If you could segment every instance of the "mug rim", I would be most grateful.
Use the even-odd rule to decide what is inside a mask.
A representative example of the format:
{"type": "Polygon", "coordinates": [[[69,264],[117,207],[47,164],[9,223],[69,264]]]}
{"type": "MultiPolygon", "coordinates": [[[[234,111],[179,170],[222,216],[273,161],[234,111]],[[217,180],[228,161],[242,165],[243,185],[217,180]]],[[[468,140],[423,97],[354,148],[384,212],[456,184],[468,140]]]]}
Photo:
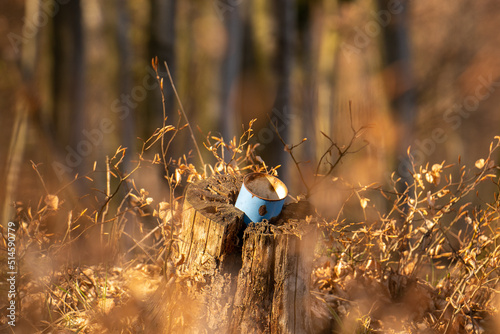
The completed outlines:
{"type": "Polygon", "coordinates": [[[258,172],[253,172],[244,176],[243,181],[243,185],[248,192],[254,196],[258,197],[260,199],[271,202],[277,202],[285,200],[288,195],[288,189],[284,182],[275,176],[270,174],[258,172]],[[279,183],[284,189],[285,191],[285,195],[281,198],[275,199],[271,199],[257,195],[247,187],[246,183],[247,179],[251,177],[251,176],[255,176],[257,175],[261,175],[265,177],[270,177],[276,179],[279,183]]]}

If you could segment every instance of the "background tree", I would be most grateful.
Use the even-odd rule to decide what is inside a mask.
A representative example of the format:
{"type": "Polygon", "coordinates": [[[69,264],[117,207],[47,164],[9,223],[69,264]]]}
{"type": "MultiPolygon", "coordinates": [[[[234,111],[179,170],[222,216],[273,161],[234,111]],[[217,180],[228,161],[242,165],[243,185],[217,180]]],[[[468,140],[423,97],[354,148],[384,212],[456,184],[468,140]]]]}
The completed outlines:
{"type": "MultiPolygon", "coordinates": [[[[101,163],[121,145],[128,147],[127,159],[132,159],[140,141],[161,125],[162,107],[158,88],[152,88],[155,81],[151,74],[151,58],[158,55],[160,65],[167,60],[199,144],[210,130],[227,138],[240,134],[241,125],[256,117],[255,139],[262,143],[259,155],[270,165],[283,164],[281,173],[295,190],[296,172],[268,121],[268,115],[278,123],[282,137],[291,144],[307,138],[300,160],[311,161],[309,175],[330,142],[320,131],[341,145],[349,139],[351,118],[354,126],[374,124],[365,136],[370,144],[361,152],[348,158],[336,172],[352,182],[387,182],[394,165],[400,174],[405,171],[405,151],[410,144],[418,161],[450,159],[458,155],[476,157],[476,147],[485,147],[497,129],[494,125],[500,120],[494,108],[498,103],[499,51],[497,38],[490,33],[498,28],[495,14],[500,13],[499,5],[493,0],[473,4],[464,0],[444,4],[425,0],[417,2],[401,1],[402,11],[392,13],[386,23],[379,13],[389,9],[390,2],[383,0],[329,1],[323,0],[302,0],[271,3],[261,0],[199,2],[195,1],[156,0],[149,2],[124,1],[102,2],[98,0],[58,2],[25,1],[2,3],[0,18],[2,85],[2,132],[1,174],[7,190],[1,194],[2,207],[9,207],[35,187],[43,187],[30,162],[43,163],[39,168],[50,192],[76,173],[91,170],[94,161],[101,163]],[[113,128],[74,166],[68,166],[65,160],[87,140],[85,134],[99,128],[100,120],[110,119],[113,128]],[[53,168],[55,162],[62,165],[62,174],[53,168]],[[121,120],[121,111],[126,111],[128,116],[121,120]],[[442,134],[437,142],[432,133],[442,134]]],[[[151,193],[165,197],[162,175],[137,175],[137,184],[152,185],[151,193]]],[[[193,149],[192,140],[182,130],[168,157],[175,159],[193,149]]],[[[173,98],[170,85],[164,83],[168,123],[178,122],[177,103],[173,98]]],[[[322,197],[327,203],[338,201],[338,191],[322,197]]]]}

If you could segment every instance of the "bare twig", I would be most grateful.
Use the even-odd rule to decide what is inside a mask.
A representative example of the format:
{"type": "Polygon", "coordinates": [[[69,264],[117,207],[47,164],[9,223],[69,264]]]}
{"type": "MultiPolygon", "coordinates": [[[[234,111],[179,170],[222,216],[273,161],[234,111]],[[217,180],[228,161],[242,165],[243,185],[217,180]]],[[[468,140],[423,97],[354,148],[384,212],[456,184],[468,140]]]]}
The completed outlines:
{"type": "MultiPolygon", "coordinates": [[[[110,164],[110,160],[108,156],[106,156],[106,197],[107,199],[110,195],[110,185],[111,177],[110,164]]],[[[105,206],[105,208],[101,216],[101,230],[100,237],[101,247],[105,244],[103,243],[104,231],[104,221],[109,209],[109,202],[107,202],[105,206]]]]}
{"type": "Polygon", "coordinates": [[[176,89],[175,85],[171,76],[167,62],[165,60],[164,64],[166,68],[169,79],[175,95],[178,102],[183,115],[187,124],[193,142],[199,158],[202,165],[204,168],[205,164],[203,158],[196,140],[195,136],[188,118],[186,114],[179,96],[176,89]]]}
{"type": "Polygon", "coordinates": [[[47,195],[49,195],[49,192],[43,179],[43,178],[40,173],[38,169],[38,165],[36,164],[32,161],[30,161],[32,165],[33,168],[37,174],[47,195]]]}
{"type": "Polygon", "coordinates": [[[330,141],[330,145],[320,158],[316,167],[313,184],[309,185],[305,180],[302,170],[300,167],[300,161],[298,161],[294,155],[293,150],[307,140],[305,137],[299,144],[289,146],[281,136],[276,125],[273,123],[268,114],[268,118],[275,131],[275,132],[282,143],[285,151],[289,153],[299,173],[301,181],[306,189],[306,198],[310,197],[314,189],[324,180],[331,175],[334,170],[346,155],[358,152],[367,146],[368,144],[363,145],[362,147],[356,150],[351,150],[351,149],[355,142],[369,126],[362,126],[357,130],[354,128],[352,116],[351,101],[349,102],[350,124],[353,134],[351,139],[347,146],[341,147],[326,134],[324,132],[320,131],[322,135],[330,141]],[[330,165],[328,171],[324,174],[320,176],[320,168],[324,160],[330,165]],[[327,157],[332,155],[334,148],[337,153],[337,159],[333,163],[328,161],[327,157]]]}
{"type": "Polygon", "coordinates": [[[310,195],[311,189],[305,180],[302,170],[300,167],[301,162],[296,159],[293,153],[293,149],[297,147],[306,141],[308,139],[304,138],[299,144],[297,144],[290,146],[287,144],[281,136],[278,129],[276,124],[270,119],[268,114],[268,117],[271,124],[275,130],[275,132],[282,143],[284,147],[284,150],[289,153],[294,163],[297,168],[302,184],[305,186],[306,190],[306,197],[307,199],[310,195]]]}
{"type": "Polygon", "coordinates": [[[362,126],[357,130],[354,128],[352,116],[351,101],[349,103],[350,124],[353,134],[347,146],[341,147],[335,142],[327,135],[321,131],[321,134],[331,142],[329,147],[320,158],[317,165],[315,176],[315,182],[311,188],[315,187],[330,175],[346,155],[356,153],[365,148],[368,144],[363,145],[362,147],[351,152],[351,148],[355,142],[361,135],[369,126],[362,126]],[[324,174],[320,176],[322,177],[318,180],[321,165],[323,160],[327,161],[330,166],[329,170],[324,174]],[[332,163],[327,160],[327,156],[332,154],[332,150],[335,148],[337,152],[337,159],[332,163]]]}

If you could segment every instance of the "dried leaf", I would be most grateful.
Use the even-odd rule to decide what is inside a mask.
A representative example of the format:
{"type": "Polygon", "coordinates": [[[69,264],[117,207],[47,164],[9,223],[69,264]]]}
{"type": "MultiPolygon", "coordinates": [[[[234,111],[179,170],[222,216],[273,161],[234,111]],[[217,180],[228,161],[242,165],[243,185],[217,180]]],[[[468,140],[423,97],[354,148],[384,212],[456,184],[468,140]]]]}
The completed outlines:
{"type": "Polygon", "coordinates": [[[370,200],[371,199],[364,198],[360,198],[360,204],[363,209],[365,209],[366,208],[368,203],[370,200]]]}
{"type": "Polygon", "coordinates": [[[428,204],[431,208],[434,207],[435,203],[435,199],[433,197],[430,190],[429,192],[428,190],[427,195],[427,200],[428,204]]]}
{"type": "Polygon", "coordinates": [[[49,194],[48,196],[47,194],[44,200],[44,201],[47,206],[47,209],[50,210],[57,210],[58,208],[59,203],[59,199],[57,195],[53,195],[49,194]]]}
{"type": "Polygon", "coordinates": [[[178,183],[180,182],[182,178],[181,175],[181,171],[178,169],[177,168],[175,172],[176,182],[178,183]]]}
{"type": "Polygon", "coordinates": [[[475,164],[476,168],[481,169],[483,168],[485,164],[485,160],[484,159],[480,159],[476,161],[475,164]]]}

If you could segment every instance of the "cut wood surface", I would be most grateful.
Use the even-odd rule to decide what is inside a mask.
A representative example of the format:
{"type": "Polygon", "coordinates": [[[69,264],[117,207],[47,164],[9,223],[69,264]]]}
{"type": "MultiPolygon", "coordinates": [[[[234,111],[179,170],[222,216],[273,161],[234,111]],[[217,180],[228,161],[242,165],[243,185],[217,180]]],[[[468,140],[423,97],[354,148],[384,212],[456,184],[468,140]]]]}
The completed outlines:
{"type": "Polygon", "coordinates": [[[184,269],[196,270],[204,274],[211,274],[225,262],[230,266],[234,266],[232,254],[238,257],[241,251],[243,231],[245,227],[243,220],[243,212],[233,206],[243,179],[239,176],[227,175],[218,175],[200,181],[189,186],[186,192],[183,206],[182,221],[182,227],[180,235],[180,251],[184,259],[184,269]],[[230,262],[224,260],[231,258],[230,262]]]}

